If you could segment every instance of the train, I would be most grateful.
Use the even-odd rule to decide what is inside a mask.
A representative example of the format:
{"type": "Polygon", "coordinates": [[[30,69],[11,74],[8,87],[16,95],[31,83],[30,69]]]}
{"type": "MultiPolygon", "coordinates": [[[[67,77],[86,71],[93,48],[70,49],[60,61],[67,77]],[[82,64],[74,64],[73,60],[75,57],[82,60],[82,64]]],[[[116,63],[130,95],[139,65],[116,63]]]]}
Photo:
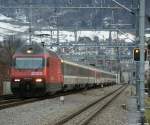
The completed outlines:
{"type": "Polygon", "coordinates": [[[100,86],[111,85],[116,83],[116,74],[93,67],[73,62],[63,59],[54,52],[50,50],[47,49],[41,45],[37,43],[33,43],[31,44],[26,44],[21,47],[17,50],[13,56],[11,70],[10,76],[11,80],[11,90],[14,95],[26,97],[36,96],[40,96],[45,94],[48,93],[54,93],[58,91],[65,91],[73,89],[87,88],[96,86],[100,86]]]}

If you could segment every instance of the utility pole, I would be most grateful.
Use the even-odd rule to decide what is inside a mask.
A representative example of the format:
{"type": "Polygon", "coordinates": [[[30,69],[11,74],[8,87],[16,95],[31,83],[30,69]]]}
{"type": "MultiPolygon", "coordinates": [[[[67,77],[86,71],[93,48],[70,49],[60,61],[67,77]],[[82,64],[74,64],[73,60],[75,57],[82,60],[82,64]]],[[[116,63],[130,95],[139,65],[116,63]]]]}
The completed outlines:
{"type": "MultiPolygon", "coordinates": [[[[118,64],[117,68],[118,80],[119,85],[121,82],[121,70],[120,57],[120,47],[117,47],[117,54],[116,52],[117,58],[117,66],[118,64]]],[[[118,30],[117,33],[117,42],[119,42],[118,34],[118,30]]]]}
{"type": "MultiPolygon", "coordinates": [[[[138,0],[139,2],[139,8],[140,6],[139,15],[139,31],[138,36],[139,34],[139,39],[140,43],[139,41],[140,54],[139,71],[139,81],[137,81],[137,83],[138,85],[136,86],[140,88],[138,90],[140,91],[136,91],[139,93],[137,93],[139,96],[139,102],[138,102],[139,104],[141,116],[141,124],[144,125],[144,109],[145,111],[144,104],[144,67],[145,69],[144,64],[144,35],[145,31],[144,33],[145,29],[145,0],[138,0]]],[[[132,10],[121,4],[116,0],[111,0],[114,2],[118,5],[126,10],[132,14],[135,14],[132,10]]],[[[138,78],[138,76],[135,77],[138,78]]],[[[138,65],[137,63],[137,65],[136,68],[138,65]]]]}
{"type": "Polygon", "coordinates": [[[77,36],[78,38],[77,33],[77,28],[75,28],[74,33],[75,40],[76,44],[78,41],[77,36]]]}
{"type": "Polygon", "coordinates": [[[29,18],[30,20],[29,27],[29,43],[32,44],[32,0],[30,2],[30,13],[29,16],[30,14],[29,18]]]}
{"type": "Polygon", "coordinates": [[[77,44],[78,40],[78,23],[75,23],[74,26],[74,33],[75,41],[77,44]]]}
{"type": "Polygon", "coordinates": [[[118,79],[119,85],[121,82],[121,70],[120,57],[120,47],[117,47],[117,69],[118,79]]]}
{"type": "MultiPolygon", "coordinates": [[[[140,106],[140,86],[139,88],[140,84],[140,74],[139,76],[140,72],[140,65],[139,61],[133,63],[136,65],[135,77],[136,79],[136,89],[137,103],[137,107],[139,110],[140,106]]],[[[136,36],[137,40],[136,38],[136,44],[137,46],[135,47],[139,47],[139,41],[140,43],[139,38],[139,7],[137,6],[137,10],[135,14],[137,15],[135,15],[136,17],[136,36]]],[[[138,4],[137,5],[139,5],[139,1],[138,4]]]]}
{"type": "Polygon", "coordinates": [[[57,31],[57,45],[59,45],[59,20],[57,15],[56,19],[57,31]]]}
{"type": "Polygon", "coordinates": [[[144,109],[145,111],[144,104],[144,67],[145,69],[144,64],[144,35],[145,31],[144,33],[145,25],[145,0],[140,0],[140,4],[139,19],[139,31],[140,45],[139,44],[140,50],[140,106],[141,120],[141,124],[144,125],[144,109]]]}

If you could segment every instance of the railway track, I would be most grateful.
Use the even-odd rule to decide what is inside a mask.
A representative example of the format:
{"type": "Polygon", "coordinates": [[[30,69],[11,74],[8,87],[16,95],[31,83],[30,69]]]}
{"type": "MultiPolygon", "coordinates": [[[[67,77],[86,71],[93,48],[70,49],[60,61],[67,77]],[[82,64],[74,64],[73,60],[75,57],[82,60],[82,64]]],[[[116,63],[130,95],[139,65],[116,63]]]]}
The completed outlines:
{"type": "Polygon", "coordinates": [[[87,90],[76,90],[78,91],[73,91],[59,92],[55,94],[51,95],[49,95],[42,97],[38,98],[34,98],[24,99],[18,98],[12,95],[1,96],[0,99],[0,110],[7,108],[13,107],[29,103],[32,103],[37,101],[41,101],[46,99],[50,99],[62,96],[64,96],[77,93],[80,92],[89,91],[87,90]]]}
{"type": "Polygon", "coordinates": [[[0,97],[0,101],[3,100],[5,100],[17,98],[17,97],[11,94],[7,94],[9,95],[1,95],[0,97]]]}
{"type": "Polygon", "coordinates": [[[112,92],[111,92],[105,96],[91,103],[75,112],[71,113],[73,114],[68,114],[68,116],[66,116],[61,119],[57,121],[54,121],[56,122],[52,125],[87,125],[92,118],[93,118],[105,108],[119,95],[125,90],[127,86],[122,86],[116,90],[112,92]]]}
{"type": "Polygon", "coordinates": [[[89,90],[71,90],[73,91],[59,92],[55,94],[52,94],[42,97],[37,98],[23,99],[17,97],[13,95],[6,95],[0,96],[0,110],[11,107],[13,107],[25,104],[34,102],[39,101],[45,100],[46,99],[50,99],[62,96],[64,96],[77,93],[80,92],[87,91],[89,90]]]}
{"type": "Polygon", "coordinates": [[[37,101],[40,99],[36,98],[26,99],[21,99],[17,98],[19,99],[15,99],[1,100],[0,103],[0,110],[7,108],[16,106],[28,103],[35,102],[33,101],[37,101]]]}
{"type": "Polygon", "coordinates": [[[10,102],[14,102],[19,100],[17,99],[7,99],[3,100],[0,100],[0,105],[5,104],[10,102]]]}

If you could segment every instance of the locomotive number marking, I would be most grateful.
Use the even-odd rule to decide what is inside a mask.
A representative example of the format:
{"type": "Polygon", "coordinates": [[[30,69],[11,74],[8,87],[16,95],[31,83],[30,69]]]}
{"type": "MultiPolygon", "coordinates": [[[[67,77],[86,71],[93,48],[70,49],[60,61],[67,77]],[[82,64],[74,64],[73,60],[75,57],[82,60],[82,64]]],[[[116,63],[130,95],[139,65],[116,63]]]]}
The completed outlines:
{"type": "Polygon", "coordinates": [[[31,72],[31,75],[43,75],[43,73],[41,72],[31,72]]]}

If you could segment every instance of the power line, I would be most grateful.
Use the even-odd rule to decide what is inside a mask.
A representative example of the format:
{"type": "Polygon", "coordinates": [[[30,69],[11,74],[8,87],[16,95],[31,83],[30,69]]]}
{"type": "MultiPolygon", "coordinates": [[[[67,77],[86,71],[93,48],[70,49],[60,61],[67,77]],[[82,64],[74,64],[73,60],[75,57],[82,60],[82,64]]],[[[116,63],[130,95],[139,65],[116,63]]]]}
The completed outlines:
{"type": "MultiPolygon", "coordinates": [[[[57,9],[55,8],[60,9],[124,9],[120,7],[106,6],[102,6],[104,7],[100,6],[55,6],[55,7],[43,5],[42,6],[38,5],[35,5],[31,7],[34,9],[57,9]]],[[[30,7],[26,5],[20,6],[5,6],[1,5],[0,8],[7,9],[7,8],[10,9],[29,9],[30,7]]]]}

